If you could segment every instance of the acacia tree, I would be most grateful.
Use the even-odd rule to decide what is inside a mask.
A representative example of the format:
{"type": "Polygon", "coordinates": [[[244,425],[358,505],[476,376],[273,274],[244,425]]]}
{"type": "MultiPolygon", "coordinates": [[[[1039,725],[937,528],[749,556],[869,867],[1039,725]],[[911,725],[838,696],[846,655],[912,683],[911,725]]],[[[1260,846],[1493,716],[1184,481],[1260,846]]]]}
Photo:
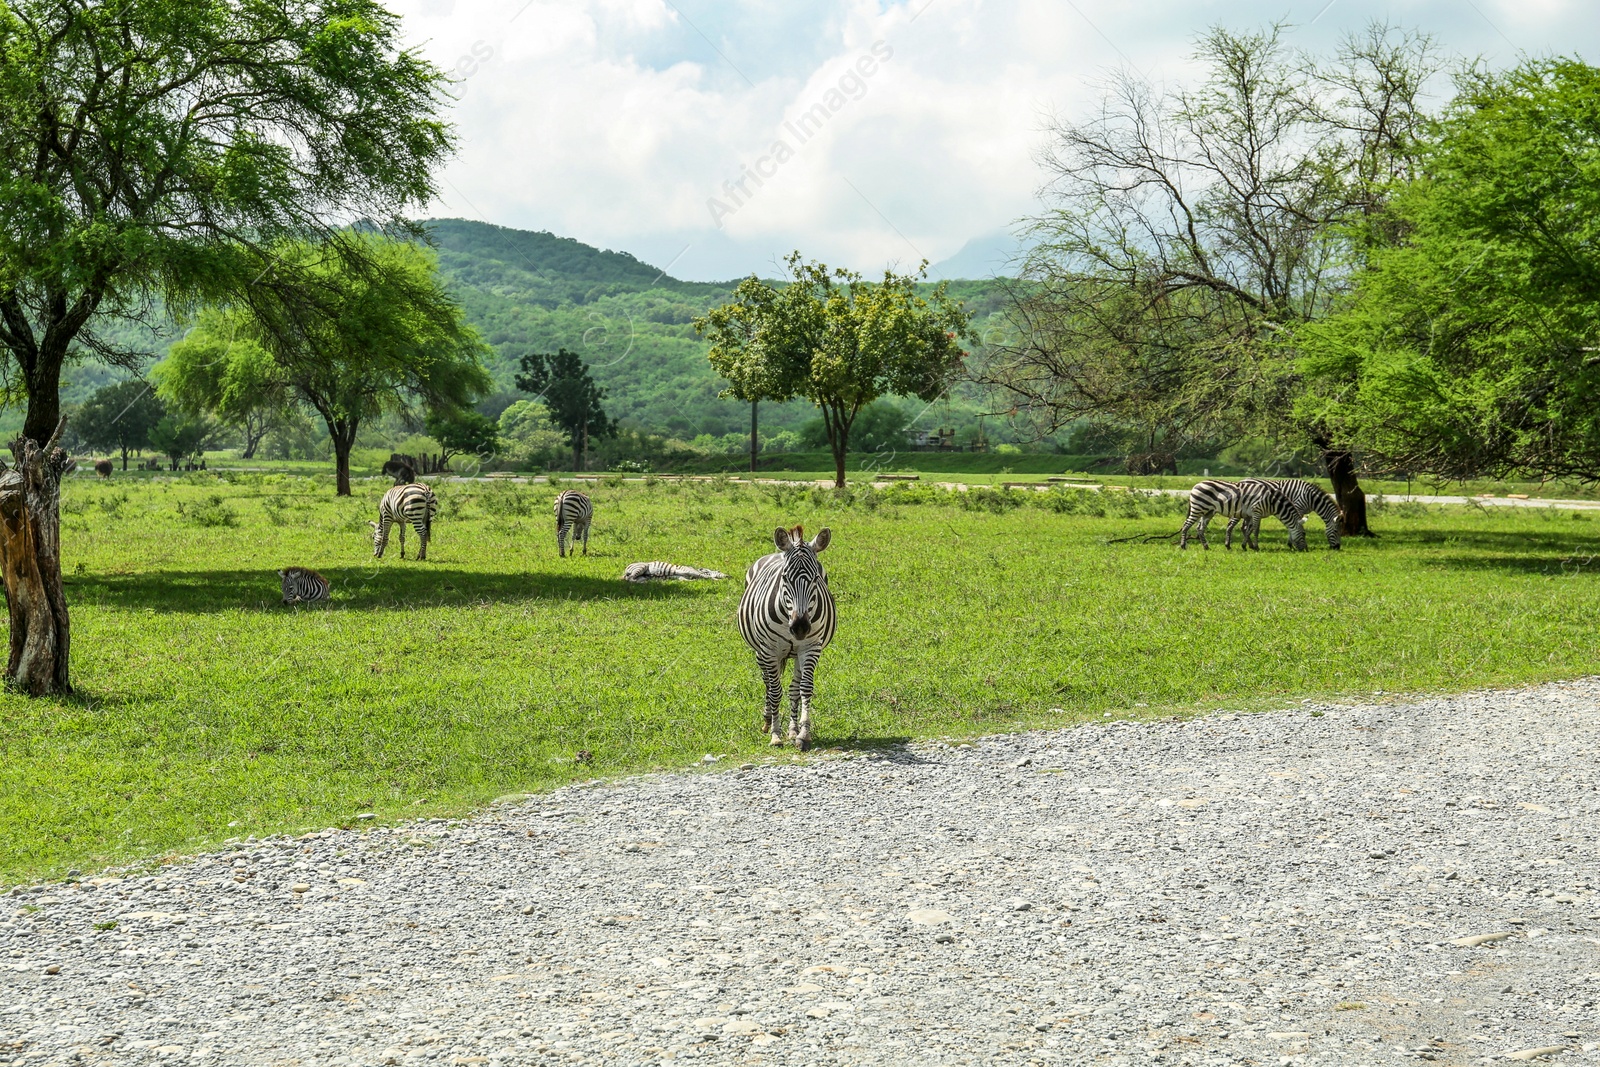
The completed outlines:
{"type": "Polygon", "coordinates": [[[280,418],[291,399],[272,355],[245,333],[249,325],[241,315],[209,308],[200,313],[198,327],[170,347],[167,357],[150,370],[159,394],[168,405],[189,416],[208,414],[243,434],[243,459],[252,459],[263,437],[280,418]]]}
{"type": "Polygon", "coordinates": [[[574,454],[574,470],[582,470],[589,439],[614,437],[618,426],[602,409],[606,391],[593,382],[587,366],[577,354],[562,348],[555,354],[533,354],[520,359],[521,373],[514,378],[517,389],[534,394],[544,402],[552,422],[563,431],[574,454]]]}
{"type": "Polygon", "coordinates": [[[1196,87],[1165,92],[1126,72],[1113,83],[1098,114],[1083,123],[1058,123],[1047,157],[1049,210],[1031,223],[1036,243],[1010,295],[1016,340],[998,347],[977,374],[1048,434],[1084,417],[1143,431],[1152,451],[1168,455],[1193,442],[1248,436],[1307,439],[1320,451],[1343,511],[1346,534],[1369,534],[1354,455],[1335,424],[1295,410],[1295,398],[1304,386],[1289,339],[1295,326],[1321,316],[1376,238],[1386,184],[1413,167],[1423,84],[1436,68],[1429,39],[1376,26],[1347,40],[1330,61],[1289,53],[1276,26],[1255,35],[1212,29],[1197,44],[1206,75],[1196,87]]]}
{"type": "Polygon", "coordinates": [[[93,448],[120,449],[123,470],[127,471],[128,454],[151,444],[151,432],[165,414],[164,406],[147,382],[138,377],[98,389],[79,409],[76,423],[79,436],[93,448]]]}
{"type": "Polygon", "coordinates": [[[1302,401],[1311,416],[1340,421],[1357,442],[1398,468],[1456,478],[1521,473],[1600,480],[1600,291],[1600,70],[1573,59],[1531,60],[1502,75],[1469,70],[1421,153],[1421,173],[1398,191],[1382,219],[1388,240],[1355,279],[1354,291],[1333,316],[1300,331],[1305,365],[1316,387],[1302,401]]]}
{"type": "Polygon", "coordinates": [[[911,276],[886,271],[881,282],[865,282],[860,274],[803,261],[797,251],[787,259],[791,279],[779,289],[753,276],[739,285],[740,299],[712,313],[728,326],[718,327],[712,316],[706,317],[715,342],[708,355],[715,370],[735,388],[774,401],[804,396],[818,407],[836,467],[836,486],[844,486],[851,427],[864,408],[886,394],[912,396],[931,402],[941,396],[959,370],[965,354],[959,342],[970,334],[970,313],[949,298],[943,282],[925,298],[916,289],[927,265],[911,276]]]}
{"type": "Polygon", "coordinates": [[[69,693],[69,619],[59,576],[59,479],[67,458],[58,449],[61,368],[74,349],[87,349],[126,366],[135,355],[114,350],[96,331],[96,321],[139,314],[158,295],[173,309],[247,288],[266,266],[262,249],[284,236],[325,230],[329,220],[358,216],[402,226],[404,213],[433,199],[432,168],[450,152],[452,137],[444,121],[446,74],[402,46],[398,18],[373,0],[132,0],[106,4],[75,0],[6,0],[0,11],[0,356],[13,364],[28,394],[23,434],[13,448],[20,469],[0,483],[0,553],[11,621],[7,679],[27,694],[69,693]]]}
{"type": "Polygon", "coordinates": [[[486,348],[440,280],[434,254],[413,242],[391,240],[372,233],[344,232],[317,244],[295,242],[276,249],[273,284],[257,284],[242,291],[239,307],[251,336],[270,354],[283,387],[322,416],[331,441],[336,467],[336,495],[350,495],[350,454],[363,421],[416,404],[446,409],[467,406],[492,385],[481,358],[486,348]]]}

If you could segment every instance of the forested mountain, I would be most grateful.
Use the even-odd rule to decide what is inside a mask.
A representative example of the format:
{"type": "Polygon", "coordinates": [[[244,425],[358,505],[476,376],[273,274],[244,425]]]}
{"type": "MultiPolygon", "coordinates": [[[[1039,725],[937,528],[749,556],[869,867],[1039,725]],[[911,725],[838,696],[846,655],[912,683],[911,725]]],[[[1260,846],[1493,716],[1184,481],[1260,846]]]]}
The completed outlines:
{"type": "MultiPolygon", "coordinates": [[[[573,239],[458,219],[427,221],[442,267],[469,319],[493,348],[490,370],[499,393],[488,406],[493,412],[515,400],[514,376],[522,355],[567,347],[588,362],[598,383],[607,389],[607,411],[632,428],[684,438],[748,431],[748,406],[716,397],[721,385],[705,358],[706,345],[694,332],[692,319],[730,297],[732,284],[683,282],[627,253],[597,249],[573,239]]],[[[90,361],[69,369],[62,399],[79,404],[97,388],[126,374],[90,361]]],[[[128,327],[110,330],[119,344],[149,350],[151,363],[162,356],[178,331],[128,327]]],[[[798,403],[762,406],[762,430],[796,429],[816,416],[810,404],[798,403]]],[[[998,307],[999,291],[995,282],[954,282],[951,290],[984,318],[998,307]]]]}
{"type": "MultiPolygon", "coordinates": [[[[705,359],[705,343],[696,336],[691,320],[730,297],[732,284],[682,282],[626,253],[599,250],[572,239],[456,219],[427,222],[443,267],[470,317],[496,351],[495,381],[509,391],[519,357],[564,346],[582,355],[608,393],[607,408],[614,416],[641,429],[681,436],[746,431],[749,415],[746,405],[716,398],[721,385],[705,359]]],[[[765,429],[795,428],[816,416],[809,404],[764,405],[761,420],[765,429]]],[[[998,305],[999,289],[993,281],[954,283],[952,290],[983,316],[998,305]]]]}

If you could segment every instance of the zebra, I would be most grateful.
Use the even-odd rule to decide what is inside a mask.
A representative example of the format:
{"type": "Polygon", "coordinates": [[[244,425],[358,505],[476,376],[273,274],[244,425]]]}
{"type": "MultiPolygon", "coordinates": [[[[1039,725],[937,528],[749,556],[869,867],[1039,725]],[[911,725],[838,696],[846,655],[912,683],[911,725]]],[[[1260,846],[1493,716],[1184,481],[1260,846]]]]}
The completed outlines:
{"type": "Polygon", "coordinates": [[[814,668],[836,629],[835,605],[817,555],[829,545],[832,531],[824,527],[811,542],[805,542],[801,525],[789,530],[779,527],[773,535],[777,551],[753,562],[746,574],[746,587],[738,611],[739,632],[755,654],[765,686],[764,724],[774,747],[785,743],[781,732],[782,674],[787,660],[795,660],[790,689],[790,735],[802,752],[811,748],[811,712],[814,668]]]}
{"type": "Polygon", "coordinates": [[[400,530],[401,558],[405,559],[405,529],[408,522],[416,531],[421,542],[416,558],[424,561],[431,532],[431,523],[439,508],[438,500],[429,487],[421,483],[414,482],[394,486],[385,493],[380,503],[380,522],[368,522],[373,530],[374,556],[381,559],[387,544],[391,525],[398,524],[400,530]]]}
{"type": "MultiPolygon", "coordinates": [[[[1293,551],[1307,551],[1304,517],[1314,512],[1323,520],[1330,550],[1340,550],[1342,535],[1342,514],[1337,503],[1329,493],[1312,483],[1301,479],[1263,479],[1247,478],[1240,481],[1241,486],[1260,487],[1267,492],[1270,503],[1264,512],[1275,514],[1289,530],[1289,545],[1293,551]]],[[[1230,540],[1234,524],[1244,521],[1244,537],[1247,547],[1259,547],[1259,530],[1261,514],[1251,518],[1231,519],[1227,533],[1230,540]]]]}
{"type": "Polygon", "coordinates": [[[567,541],[570,532],[573,550],[576,550],[579,539],[583,541],[583,554],[587,556],[587,546],[593,511],[592,502],[586,494],[576,490],[564,490],[555,498],[554,511],[559,554],[564,558],[567,552],[567,541]]]}
{"type": "Polygon", "coordinates": [[[679,565],[658,561],[632,563],[626,567],[623,576],[624,581],[639,583],[661,580],[687,580],[706,579],[710,580],[727,579],[727,575],[718,571],[679,565]]]}
{"type": "Polygon", "coordinates": [[[330,595],[330,583],[324,576],[311,569],[293,566],[278,571],[282,585],[282,597],[285,604],[294,604],[328,600],[330,595]]]}
{"type": "MultiPolygon", "coordinates": [[[[1261,514],[1271,510],[1267,490],[1262,487],[1213,479],[1200,482],[1194,486],[1189,495],[1189,512],[1179,534],[1178,548],[1186,549],[1190,529],[1195,528],[1201,544],[1209,551],[1206,528],[1213,515],[1222,515],[1231,518],[1224,546],[1230,549],[1234,523],[1241,518],[1253,518],[1258,527],[1261,514]]],[[[1246,535],[1251,528],[1247,520],[1246,535]]]]}

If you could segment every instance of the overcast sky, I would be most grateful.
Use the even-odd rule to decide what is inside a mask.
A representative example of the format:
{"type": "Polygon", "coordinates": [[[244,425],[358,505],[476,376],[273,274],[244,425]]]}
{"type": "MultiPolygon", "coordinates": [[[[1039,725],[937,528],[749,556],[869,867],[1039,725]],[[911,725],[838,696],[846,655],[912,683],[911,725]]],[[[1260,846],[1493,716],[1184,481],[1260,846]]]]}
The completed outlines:
{"type": "Polygon", "coordinates": [[[1594,0],[1260,0],[1117,3],[1066,0],[396,0],[410,41],[459,78],[455,115],[462,144],[431,213],[554,233],[637,255],[681,278],[712,280],[773,271],[788,250],[869,272],[946,260],[974,238],[992,243],[1036,203],[1044,115],[1083,116],[1109,71],[1125,64],[1168,84],[1186,80],[1193,35],[1216,23],[1243,30],[1285,18],[1293,45],[1320,48],[1377,17],[1432,33],[1450,53],[1481,56],[1501,67],[1525,53],[1600,57],[1600,13],[1594,0]]]}

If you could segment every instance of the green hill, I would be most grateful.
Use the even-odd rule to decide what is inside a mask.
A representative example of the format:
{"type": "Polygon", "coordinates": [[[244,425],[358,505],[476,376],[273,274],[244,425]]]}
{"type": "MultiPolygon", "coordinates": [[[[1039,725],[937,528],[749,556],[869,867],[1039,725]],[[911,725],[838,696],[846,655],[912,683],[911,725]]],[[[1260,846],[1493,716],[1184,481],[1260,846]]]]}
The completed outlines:
{"type": "MultiPolygon", "coordinates": [[[[521,356],[565,347],[582,355],[608,394],[607,410],[633,428],[680,437],[747,432],[749,415],[746,405],[717,398],[721,385],[705,358],[705,343],[693,332],[692,319],[729,298],[734,283],[698,283],[679,280],[625,252],[601,250],[570,238],[459,219],[438,219],[425,222],[445,273],[472,323],[494,349],[490,368],[499,394],[488,406],[492,411],[515,399],[514,379],[521,356]]],[[[68,370],[62,396],[66,403],[80,403],[99,386],[122,378],[125,373],[88,360],[68,370]]],[[[119,344],[147,351],[154,363],[176,336],[176,330],[118,326],[106,330],[119,344]]],[[[954,282],[952,291],[983,317],[996,311],[1001,297],[996,282],[954,282]]],[[[763,405],[763,430],[797,429],[816,416],[809,404],[763,405]]],[[[0,430],[12,419],[20,425],[20,411],[0,416],[0,430]]],[[[967,422],[970,405],[957,404],[960,422],[967,422]]]]}

